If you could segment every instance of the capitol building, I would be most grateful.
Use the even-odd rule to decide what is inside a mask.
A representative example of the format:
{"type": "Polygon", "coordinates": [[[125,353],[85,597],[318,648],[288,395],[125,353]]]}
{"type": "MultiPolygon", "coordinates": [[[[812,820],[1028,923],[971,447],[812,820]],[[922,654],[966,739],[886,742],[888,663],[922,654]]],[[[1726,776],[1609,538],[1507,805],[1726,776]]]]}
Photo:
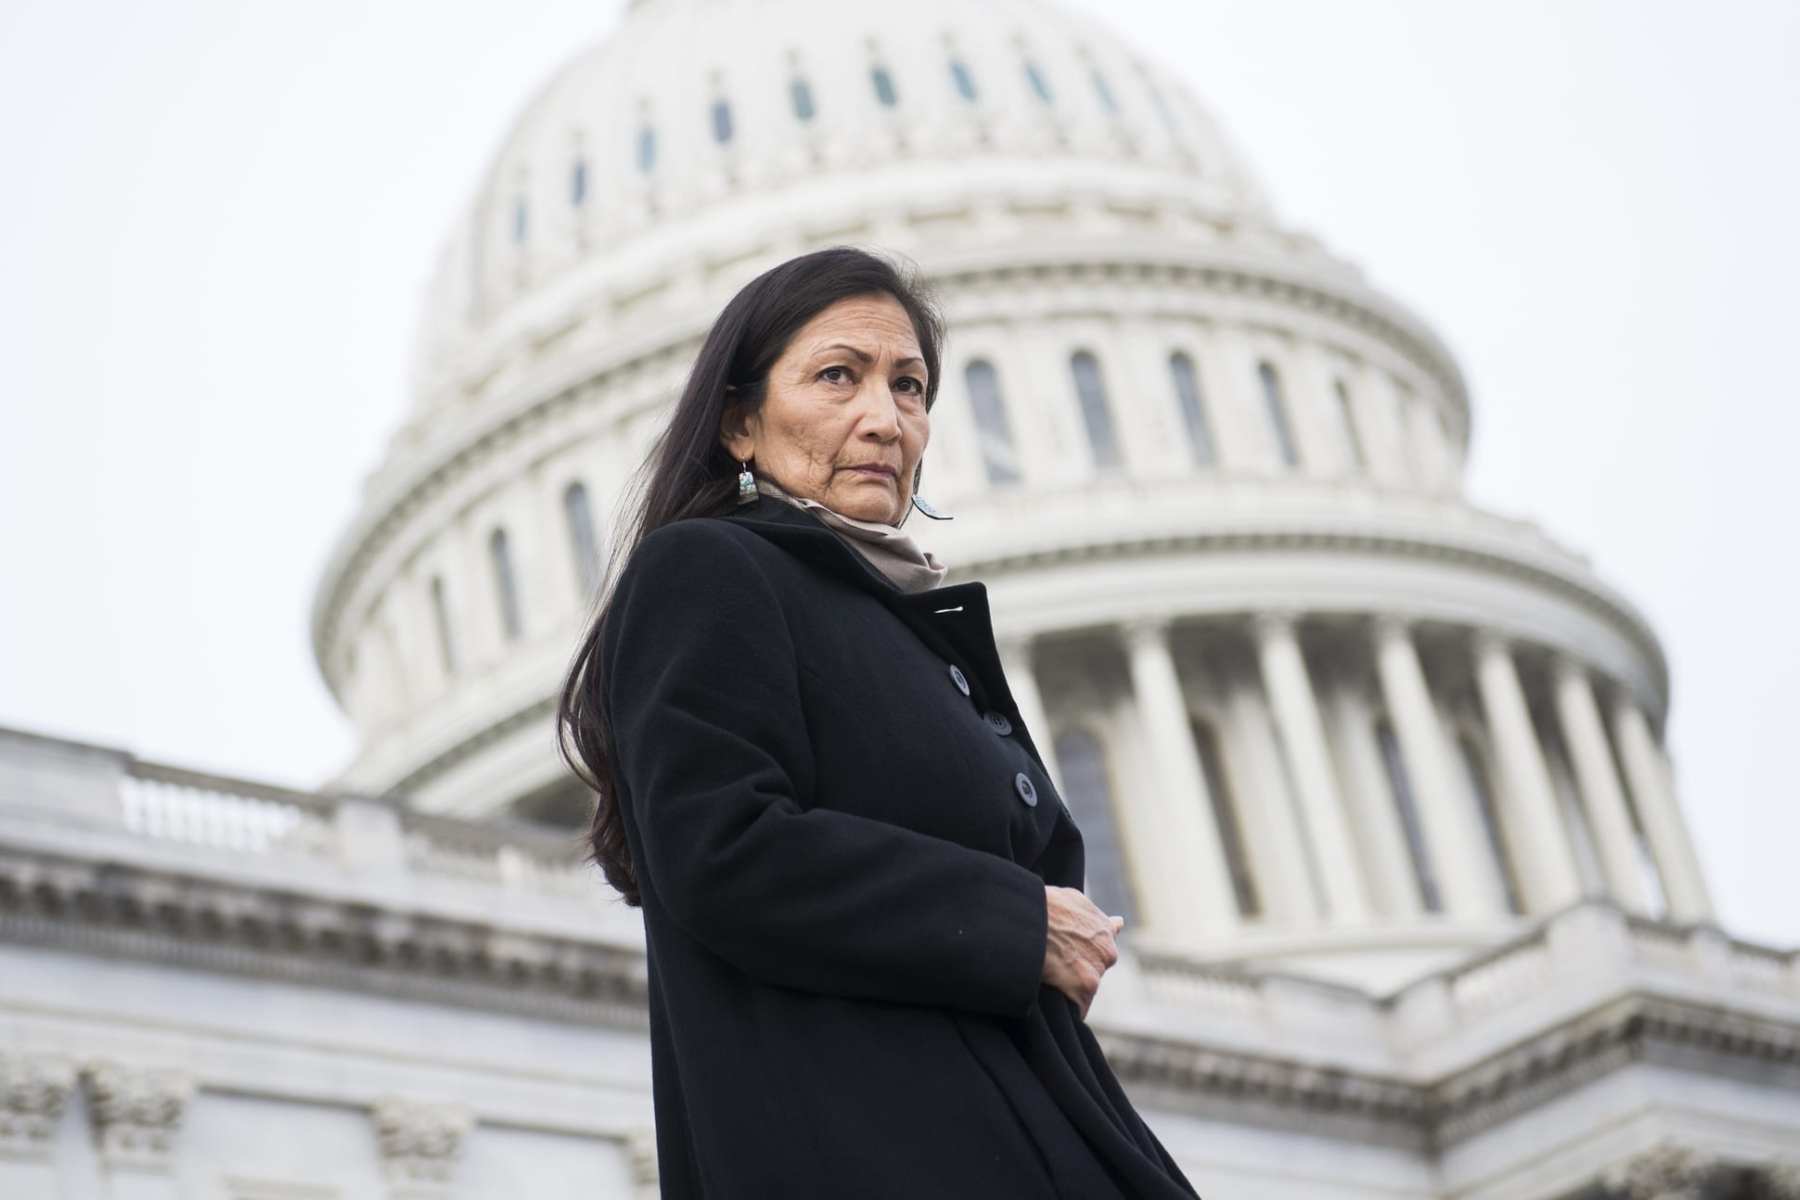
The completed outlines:
{"type": "Polygon", "coordinates": [[[355,754],[315,789],[228,778],[24,730],[0,730],[0,1198],[59,1200],[600,1200],[657,1196],[641,920],[579,856],[591,798],[555,752],[554,694],[609,571],[615,516],[715,314],[749,278],[809,249],[852,243],[918,265],[950,329],[921,495],[954,520],[907,522],[960,581],[985,581],[1010,688],[1086,841],[1089,895],[1129,923],[1088,1020],[1144,1117],[1207,1200],[1583,1200],[1800,1196],[1800,956],[1721,929],[1691,839],[1664,739],[1672,685],[1656,631],[1586,559],[1534,523],[1475,508],[1463,495],[1476,398],[1439,335],[1331,248],[1282,223],[1246,152],[1158,56],[1050,0],[632,0],[614,29],[530,96],[446,233],[421,310],[407,407],[317,582],[310,635],[323,679],[358,733],[355,754]]]}

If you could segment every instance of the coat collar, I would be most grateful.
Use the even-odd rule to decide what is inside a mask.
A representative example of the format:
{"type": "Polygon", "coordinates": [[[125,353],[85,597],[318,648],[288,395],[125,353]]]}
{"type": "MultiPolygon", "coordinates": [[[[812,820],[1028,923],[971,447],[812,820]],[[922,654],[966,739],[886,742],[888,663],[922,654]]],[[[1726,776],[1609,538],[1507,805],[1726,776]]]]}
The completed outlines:
{"type": "Polygon", "coordinates": [[[810,510],[771,496],[760,496],[754,501],[725,514],[723,518],[739,523],[825,571],[870,592],[890,605],[921,606],[949,594],[949,604],[961,603],[960,594],[969,584],[945,585],[919,592],[904,592],[810,510]]]}
{"type": "Polygon", "coordinates": [[[1008,688],[992,630],[986,585],[977,579],[909,593],[897,587],[839,535],[808,510],[769,496],[763,496],[724,515],[828,574],[874,595],[947,662],[961,666],[972,687],[972,697],[981,708],[998,708],[1017,721],[1020,717],[1008,688]]]}

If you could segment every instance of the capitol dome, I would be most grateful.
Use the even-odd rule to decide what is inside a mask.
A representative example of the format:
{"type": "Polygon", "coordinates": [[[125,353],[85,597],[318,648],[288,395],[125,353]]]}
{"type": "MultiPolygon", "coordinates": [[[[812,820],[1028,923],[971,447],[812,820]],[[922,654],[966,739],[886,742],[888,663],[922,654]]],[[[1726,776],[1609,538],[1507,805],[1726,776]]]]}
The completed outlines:
{"type": "Polygon", "coordinates": [[[1462,494],[1472,412],[1461,369],[1428,325],[1303,231],[1286,226],[1221,126],[1172,74],[1104,29],[1045,0],[836,4],[818,0],[636,0],[614,33],[559,71],[522,111],[444,242],[419,327],[412,403],[319,582],[312,633],[323,675],[361,735],[336,787],[401,797],[425,811],[580,825],[586,801],[553,748],[554,692],[603,576],[618,495],[663,423],[713,315],[754,274],[810,248],[849,242],[914,260],[937,291],[950,327],[922,494],[957,519],[917,531],[961,579],[986,580],[1014,694],[1086,836],[1091,892],[1107,911],[1128,912],[1145,952],[1297,967],[1379,986],[1499,939],[1585,895],[1607,895],[1629,911],[1694,920],[1710,912],[1665,757],[1668,671],[1653,630],[1586,562],[1531,523],[1477,509],[1462,494]]]}

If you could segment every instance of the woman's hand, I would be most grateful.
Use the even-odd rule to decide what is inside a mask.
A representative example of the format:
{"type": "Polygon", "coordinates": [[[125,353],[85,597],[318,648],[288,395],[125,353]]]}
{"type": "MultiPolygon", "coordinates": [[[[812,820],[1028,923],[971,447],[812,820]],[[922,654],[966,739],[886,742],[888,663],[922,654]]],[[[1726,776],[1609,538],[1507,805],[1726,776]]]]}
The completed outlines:
{"type": "Polygon", "coordinates": [[[1114,939],[1125,918],[1106,915],[1079,889],[1049,885],[1045,888],[1048,917],[1048,931],[1043,981],[1067,995],[1078,1007],[1084,1020],[1105,971],[1118,961],[1119,955],[1114,939]]]}

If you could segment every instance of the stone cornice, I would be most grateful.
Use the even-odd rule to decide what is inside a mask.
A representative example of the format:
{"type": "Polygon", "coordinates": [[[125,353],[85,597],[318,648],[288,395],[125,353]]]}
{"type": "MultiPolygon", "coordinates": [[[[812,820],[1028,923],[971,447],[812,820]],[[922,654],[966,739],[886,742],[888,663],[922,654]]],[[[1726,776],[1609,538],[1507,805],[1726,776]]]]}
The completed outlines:
{"type": "Polygon", "coordinates": [[[492,924],[246,886],[123,864],[0,851],[0,940],[274,980],[398,996],[436,1003],[638,1029],[646,1023],[647,970],[640,950],[554,937],[492,924]]]}
{"type": "Polygon", "coordinates": [[[1546,1030],[1436,1081],[1418,1082],[1400,1076],[1338,1070],[1314,1064],[1235,1052],[1213,1046],[1108,1030],[1097,1031],[1100,1042],[1120,1080],[1173,1107],[1196,1107],[1285,1126],[1301,1122],[1311,1131],[1374,1131],[1388,1143],[1443,1149],[1604,1075],[1638,1062],[1679,1059],[1682,1067],[1720,1073],[1749,1069],[1768,1081],[1771,1071],[1786,1072],[1785,1085],[1800,1094],[1800,1024],[1759,1018],[1744,1013],[1647,994],[1629,994],[1546,1030]]]}

